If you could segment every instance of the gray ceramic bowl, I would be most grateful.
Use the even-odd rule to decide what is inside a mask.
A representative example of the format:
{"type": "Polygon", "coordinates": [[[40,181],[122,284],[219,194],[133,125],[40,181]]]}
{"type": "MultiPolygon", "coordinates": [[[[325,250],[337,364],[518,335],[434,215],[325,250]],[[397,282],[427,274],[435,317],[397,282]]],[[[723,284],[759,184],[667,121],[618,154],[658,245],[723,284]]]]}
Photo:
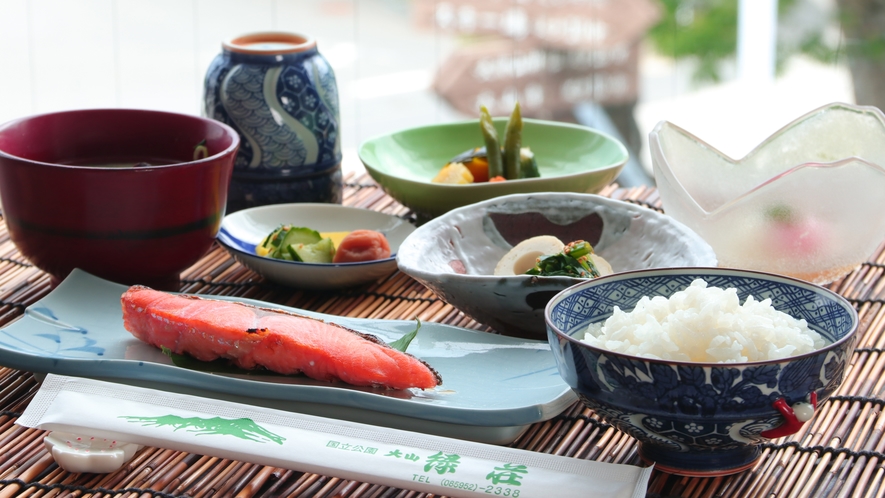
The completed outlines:
{"type": "Polygon", "coordinates": [[[546,340],[544,307],[555,294],[583,280],[567,277],[493,276],[494,268],[503,255],[522,240],[539,235],[554,235],[565,243],[580,239],[590,242],[598,253],[610,262],[615,272],[661,267],[716,266],[717,260],[712,248],[692,231],[672,218],[645,207],[592,194],[540,193],[508,195],[456,209],[421,226],[404,240],[397,255],[397,263],[400,269],[432,290],[442,299],[477,321],[493,328],[502,334],[546,340]]]}

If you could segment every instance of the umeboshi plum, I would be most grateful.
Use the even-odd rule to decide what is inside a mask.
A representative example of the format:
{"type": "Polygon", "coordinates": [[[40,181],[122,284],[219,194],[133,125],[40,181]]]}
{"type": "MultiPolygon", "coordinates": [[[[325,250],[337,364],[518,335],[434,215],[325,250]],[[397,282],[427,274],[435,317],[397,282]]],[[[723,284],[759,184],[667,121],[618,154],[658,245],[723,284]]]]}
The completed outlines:
{"type": "Polygon", "coordinates": [[[389,258],[391,254],[389,244],[385,236],[379,232],[371,230],[355,230],[343,238],[336,251],[333,261],[333,263],[360,262],[389,258]]]}

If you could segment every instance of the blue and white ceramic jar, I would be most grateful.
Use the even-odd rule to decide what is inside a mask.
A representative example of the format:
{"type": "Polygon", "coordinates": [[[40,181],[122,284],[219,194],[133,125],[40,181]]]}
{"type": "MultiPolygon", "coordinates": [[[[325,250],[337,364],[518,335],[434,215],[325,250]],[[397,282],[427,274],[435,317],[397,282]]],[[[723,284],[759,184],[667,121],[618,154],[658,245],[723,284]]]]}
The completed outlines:
{"type": "Polygon", "coordinates": [[[342,203],[340,124],[337,85],[332,68],[318,50],[314,38],[296,34],[270,32],[244,35],[223,43],[223,51],[213,60],[206,74],[203,107],[204,115],[232,126],[241,136],[241,146],[237,156],[228,197],[228,212],[261,205],[294,202],[342,203]]]}

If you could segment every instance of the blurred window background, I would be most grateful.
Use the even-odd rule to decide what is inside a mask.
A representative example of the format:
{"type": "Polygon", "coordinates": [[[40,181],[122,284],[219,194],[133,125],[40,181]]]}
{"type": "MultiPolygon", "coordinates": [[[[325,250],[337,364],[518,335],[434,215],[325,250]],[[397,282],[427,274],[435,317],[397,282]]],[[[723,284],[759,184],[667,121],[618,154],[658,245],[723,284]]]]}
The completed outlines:
{"type": "Polygon", "coordinates": [[[0,0],[0,123],[36,113],[78,108],[119,107],[155,109],[200,114],[204,73],[226,39],[257,31],[287,31],[313,36],[335,71],[339,88],[345,170],[360,170],[357,145],[372,136],[408,127],[475,118],[482,103],[496,115],[507,115],[518,98],[526,117],[585,123],[618,135],[629,146],[634,162],[619,181],[626,185],[652,182],[645,144],[648,132],[661,120],[671,121],[737,159],[783,125],[816,107],[835,101],[885,106],[885,1],[869,0],[0,0]]]}

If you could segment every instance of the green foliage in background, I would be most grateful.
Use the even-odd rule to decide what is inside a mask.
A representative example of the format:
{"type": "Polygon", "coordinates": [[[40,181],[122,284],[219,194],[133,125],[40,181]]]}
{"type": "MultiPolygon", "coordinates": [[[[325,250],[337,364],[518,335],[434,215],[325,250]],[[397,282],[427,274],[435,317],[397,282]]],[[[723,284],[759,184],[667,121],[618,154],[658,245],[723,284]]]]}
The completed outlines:
{"type": "Polygon", "coordinates": [[[649,31],[649,35],[655,47],[661,54],[678,59],[689,57],[695,57],[699,64],[694,76],[696,80],[705,80],[720,81],[719,62],[724,59],[735,55],[737,42],[737,0],[660,0],[663,8],[661,21],[649,31]]]}
{"type": "MultiPolygon", "coordinates": [[[[662,17],[659,23],[649,31],[649,36],[656,50],[661,54],[675,59],[694,58],[698,63],[694,76],[695,81],[721,81],[720,64],[723,60],[735,57],[737,46],[738,12],[738,0],[659,0],[662,6],[662,17]]],[[[803,53],[823,62],[832,62],[837,55],[837,49],[824,44],[822,32],[811,32],[805,34],[800,43],[790,46],[779,42],[777,49],[777,66],[780,67],[785,60],[796,53],[803,53]]],[[[779,0],[778,4],[779,18],[795,4],[797,0],[779,0]]]]}

